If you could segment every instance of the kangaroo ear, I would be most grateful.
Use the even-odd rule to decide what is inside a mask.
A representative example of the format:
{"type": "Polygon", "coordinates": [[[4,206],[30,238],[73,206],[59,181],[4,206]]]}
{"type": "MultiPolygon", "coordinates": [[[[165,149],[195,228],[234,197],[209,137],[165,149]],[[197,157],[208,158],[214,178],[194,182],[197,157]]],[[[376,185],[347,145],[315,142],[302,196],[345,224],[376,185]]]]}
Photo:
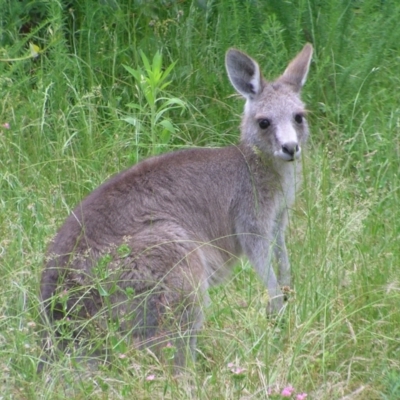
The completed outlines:
{"type": "Polygon", "coordinates": [[[311,44],[307,43],[303,48],[301,52],[291,61],[281,77],[277,80],[279,81],[288,84],[292,86],[296,92],[299,92],[305,83],[309,69],[313,52],[313,48],[311,44]]]}
{"type": "Polygon", "coordinates": [[[247,99],[251,99],[257,96],[262,90],[262,79],[259,66],[252,58],[236,49],[229,49],[226,55],[226,67],[229,78],[234,88],[243,96],[247,99]]]}

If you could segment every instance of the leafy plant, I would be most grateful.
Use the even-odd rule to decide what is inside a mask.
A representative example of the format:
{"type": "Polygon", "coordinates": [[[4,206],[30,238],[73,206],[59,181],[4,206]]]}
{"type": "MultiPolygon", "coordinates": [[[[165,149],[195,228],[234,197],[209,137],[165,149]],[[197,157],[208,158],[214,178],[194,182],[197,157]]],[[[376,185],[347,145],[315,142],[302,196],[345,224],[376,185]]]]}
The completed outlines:
{"type": "Polygon", "coordinates": [[[139,67],[135,69],[126,65],[122,66],[135,78],[137,91],[137,101],[126,105],[136,111],[134,116],[123,117],[123,120],[134,126],[135,130],[137,143],[141,143],[141,146],[146,146],[150,144],[151,148],[150,153],[155,154],[161,152],[170,141],[172,135],[177,132],[177,128],[168,116],[168,113],[175,109],[179,109],[181,113],[187,108],[187,103],[181,99],[169,95],[166,90],[171,83],[168,79],[176,63],[176,62],[171,63],[164,71],[162,67],[162,54],[158,51],[156,52],[151,63],[143,51],[140,51],[140,56],[143,63],[143,68],[139,67]]]}

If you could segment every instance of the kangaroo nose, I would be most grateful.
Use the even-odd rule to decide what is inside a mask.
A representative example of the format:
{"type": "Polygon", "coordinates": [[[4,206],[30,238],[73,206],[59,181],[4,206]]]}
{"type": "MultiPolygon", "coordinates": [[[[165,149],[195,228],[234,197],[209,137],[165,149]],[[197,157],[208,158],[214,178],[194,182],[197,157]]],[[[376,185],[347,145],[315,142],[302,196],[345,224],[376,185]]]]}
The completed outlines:
{"type": "Polygon", "coordinates": [[[282,152],[287,155],[293,158],[295,154],[299,151],[299,147],[297,143],[295,142],[288,142],[283,145],[282,146],[282,152]]]}

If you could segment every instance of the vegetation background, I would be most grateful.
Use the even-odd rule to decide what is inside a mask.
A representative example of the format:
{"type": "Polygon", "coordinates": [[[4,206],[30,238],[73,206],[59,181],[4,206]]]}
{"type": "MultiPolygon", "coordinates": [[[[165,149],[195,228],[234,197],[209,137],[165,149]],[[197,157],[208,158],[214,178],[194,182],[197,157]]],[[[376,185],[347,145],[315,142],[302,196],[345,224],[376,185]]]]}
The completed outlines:
{"type": "Polygon", "coordinates": [[[304,392],[308,399],[400,399],[400,39],[400,3],[396,0],[79,0],[0,0],[0,399],[123,399],[278,399],[283,389],[293,386],[292,399],[304,392]],[[288,304],[284,323],[276,325],[265,318],[266,292],[245,259],[228,284],[212,290],[213,305],[207,310],[207,321],[199,341],[198,363],[183,376],[175,377],[151,355],[116,347],[117,357],[111,366],[92,370],[75,364],[67,357],[55,362],[42,376],[35,373],[40,353],[37,293],[46,246],[70,211],[84,196],[110,176],[147,156],[179,148],[197,146],[221,146],[237,142],[239,120],[244,103],[235,96],[224,71],[224,54],[230,46],[241,48],[258,60],[267,77],[276,77],[307,40],[315,46],[315,54],[303,98],[309,106],[312,136],[305,160],[304,184],[291,218],[288,241],[293,270],[295,293],[288,304]]]}

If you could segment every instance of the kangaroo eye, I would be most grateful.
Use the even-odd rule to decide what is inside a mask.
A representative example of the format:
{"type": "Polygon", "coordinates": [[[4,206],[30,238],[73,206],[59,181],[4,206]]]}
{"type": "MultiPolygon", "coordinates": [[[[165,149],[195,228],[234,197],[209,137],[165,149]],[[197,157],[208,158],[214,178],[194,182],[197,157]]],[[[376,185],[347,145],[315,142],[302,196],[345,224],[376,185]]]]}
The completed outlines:
{"type": "Polygon", "coordinates": [[[296,114],[294,117],[296,123],[301,124],[303,122],[303,118],[304,118],[302,114],[296,114]]]}
{"type": "Polygon", "coordinates": [[[271,123],[269,119],[263,119],[259,121],[259,125],[261,129],[267,129],[270,125],[271,123]]]}

